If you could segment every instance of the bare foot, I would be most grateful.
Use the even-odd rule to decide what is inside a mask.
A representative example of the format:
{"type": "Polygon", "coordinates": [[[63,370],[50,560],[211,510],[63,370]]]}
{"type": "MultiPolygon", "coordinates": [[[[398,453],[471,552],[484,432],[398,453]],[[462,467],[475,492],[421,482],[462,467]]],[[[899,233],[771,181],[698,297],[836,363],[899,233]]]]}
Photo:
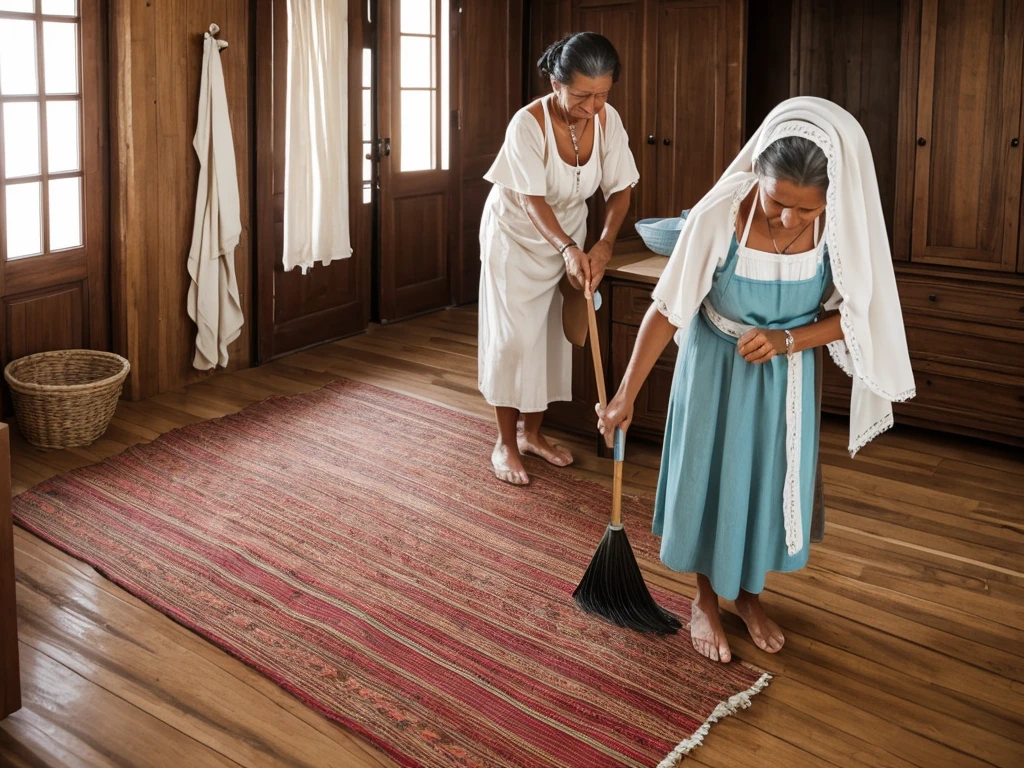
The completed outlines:
{"type": "Polygon", "coordinates": [[[496,478],[504,482],[518,486],[524,486],[529,484],[529,478],[522,463],[522,457],[518,451],[511,450],[499,440],[492,453],[492,464],[496,478]]]}
{"type": "Polygon", "coordinates": [[[757,595],[742,591],[735,602],[738,613],[745,623],[752,639],[757,646],[762,650],[769,653],[776,653],[783,647],[785,640],[782,630],[776,623],[767,617],[757,595]]]}
{"type": "Polygon", "coordinates": [[[517,433],[517,440],[520,453],[537,455],[555,466],[564,467],[573,463],[573,456],[566,448],[556,443],[550,443],[542,433],[531,434],[521,429],[517,433]]]}
{"type": "Polygon", "coordinates": [[[710,587],[710,583],[704,576],[698,576],[698,592],[692,603],[690,629],[691,641],[696,651],[713,661],[728,663],[731,659],[731,652],[726,635],[721,623],[717,596],[710,587]]]}

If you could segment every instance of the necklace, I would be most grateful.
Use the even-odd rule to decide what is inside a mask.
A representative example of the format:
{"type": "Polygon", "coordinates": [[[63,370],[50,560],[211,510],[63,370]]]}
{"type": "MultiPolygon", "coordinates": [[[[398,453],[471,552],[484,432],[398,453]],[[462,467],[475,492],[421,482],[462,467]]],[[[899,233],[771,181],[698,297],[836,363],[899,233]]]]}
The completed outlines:
{"type": "MultiPolygon", "coordinates": [[[[579,162],[579,147],[575,128],[567,112],[565,118],[570,134],[574,150],[575,158],[575,190],[578,194],[580,190],[581,176],[581,168],[579,162]]],[[[559,111],[562,111],[560,105],[559,106],[559,111]]]]}
{"type": "Polygon", "coordinates": [[[575,155],[575,190],[578,194],[580,188],[581,170],[579,162],[579,148],[574,126],[570,121],[568,125],[575,155]]]}
{"type": "Polygon", "coordinates": [[[765,219],[768,226],[770,237],[776,252],[779,255],[783,255],[787,253],[790,248],[814,222],[813,220],[806,225],[804,227],[793,239],[786,247],[780,250],[776,241],[771,223],[766,211],[765,212],[765,219]]]}

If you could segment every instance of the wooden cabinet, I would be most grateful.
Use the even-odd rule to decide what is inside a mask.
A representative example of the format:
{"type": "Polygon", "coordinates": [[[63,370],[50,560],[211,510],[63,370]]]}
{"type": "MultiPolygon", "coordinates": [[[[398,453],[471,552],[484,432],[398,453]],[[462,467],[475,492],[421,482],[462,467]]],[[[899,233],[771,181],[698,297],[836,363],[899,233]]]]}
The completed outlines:
{"type": "Polygon", "coordinates": [[[10,452],[8,424],[0,423],[0,720],[21,707],[21,696],[15,591],[14,547],[13,542],[13,524],[11,510],[10,452]]]}
{"type": "Polygon", "coordinates": [[[1017,0],[923,0],[920,13],[919,52],[911,262],[1007,272],[1017,270],[1022,156],[1020,141],[1024,37],[1024,5],[1017,0]]]}
{"type": "MultiPolygon", "coordinates": [[[[631,210],[623,225],[621,238],[635,237],[633,223],[641,218],[673,216],[696,203],[718,178],[741,147],[743,111],[743,66],[745,46],[745,0],[536,0],[528,5],[530,61],[534,63],[549,44],[572,31],[593,31],[605,35],[615,45],[622,63],[622,73],[608,100],[622,117],[642,181],[634,190],[631,210]]],[[[550,93],[550,85],[534,73],[530,81],[531,99],[550,93]]],[[[594,233],[602,222],[600,201],[593,201],[590,231],[594,233]]]]}
{"type": "MultiPolygon", "coordinates": [[[[849,73],[836,81],[801,79],[795,90],[831,98],[851,109],[865,127],[875,153],[884,200],[893,193],[893,208],[885,210],[891,229],[898,284],[917,391],[916,399],[895,407],[897,421],[1024,444],[1024,276],[1021,189],[1024,150],[1020,146],[1024,74],[1024,6],[1014,0],[910,0],[883,8],[871,0],[843,4],[843,27],[874,28],[880,14],[888,18],[886,30],[898,25],[902,46],[886,45],[880,53],[877,40],[847,42],[830,8],[820,0],[798,0],[792,14],[803,41],[794,50],[798,72],[809,72],[808,61],[820,62],[823,55],[844,61],[872,61],[851,72],[861,89],[848,89],[849,73]],[[876,72],[890,71],[895,63],[900,69],[898,94],[876,72]],[[840,41],[827,55],[812,42],[823,38],[840,41]],[[873,104],[862,99],[865,91],[882,95],[873,104]]],[[[826,365],[822,402],[829,410],[846,413],[849,402],[849,380],[832,365],[826,365]]]]}

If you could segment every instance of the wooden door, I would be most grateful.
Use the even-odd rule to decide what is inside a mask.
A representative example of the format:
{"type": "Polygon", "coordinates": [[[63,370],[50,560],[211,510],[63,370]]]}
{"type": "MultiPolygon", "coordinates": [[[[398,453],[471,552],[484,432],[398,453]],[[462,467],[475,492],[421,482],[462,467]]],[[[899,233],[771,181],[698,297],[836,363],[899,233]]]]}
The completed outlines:
{"type": "Polygon", "coordinates": [[[286,0],[258,0],[256,11],[256,103],[257,243],[258,361],[262,363],[287,353],[365,330],[370,318],[370,277],[373,219],[371,186],[364,157],[371,135],[364,119],[370,100],[372,63],[370,53],[369,0],[349,0],[349,52],[348,62],[349,108],[348,132],[350,181],[351,258],[313,267],[305,276],[298,268],[285,273],[282,267],[284,195],[285,141],[285,112],[288,23],[286,0]]]}
{"type": "Polygon", "coordinates": [[[712,186],[741,148],[743,113],[743,66],[745,35],[745,3],[740,0],[662,0],[658,3],[656,21],[648,35],[650,62],[649,69],[655,76],[654,82],[643,90],[653,97],[653,143],[645,148],[642,176],[653,186],[653,203],[643,212],[648,216],[669,217],[693,206],[712,186]]]}
{"type": "MultiPolygon", "coordinates": [[[[620,78],[611,91],[608,102],[620,113],[637,166],[641,167],[643,149],[646,145],[645,123],[645,100],[643,89],[645,9],[646,0],[576,0],[573,28],[582,31],[598,32],[610,40],[618,52],[621,64],[620,78]]],[[[632,189],[630,209],[625,218],[620,233],[620,239],[637,236],[633,225],[647,207],[646,199],[652,188],[642,176],[640,183],[632,189]]],[[[598,191],[591,202],[591,217],[588,229],[589,241],[593,242],[599,237],[604,218],[604,194],[598,191]]]]}
{"type": "Polygon", "coordinates": [[[911,261],[1009,272],[1016,268],[1023,150],[1020,146],[1022,69],[1024,49],[1024,5],[1018,0],[923,0],[921,11],[921,38],[911,261]]]}
{"type": "Polygon", "coordinates": [[[0,11],[0,297],[3,305],[0,314],[0,364],[36,352],[65,348],[108,349],[110,320],[107,180],[108,172],[106,2],[67,0],[40,4],[39,0],[21,0],[3,4],[14,11],[0,11]]]}
{"type": "Polygon", "coordinates": [[[379,252],[380,318],[384,323],[437,309],[452,304],[450,260],[453,174],[451,169],[452,119],[450,83],[451,17],[450,0],[383,0],[379,5],[380,85],[378,107],[380,146],[380,245],[379,252]]]}
{"type": "Polygon", "coordinates": [[[461,24],[457,51],[458,71],[458,176],[461,180],[460,222],[456,229],[457,254],[453,262],[453,292],[456,303],[465,304],[477,301],[480,267],[479,228],[483,207],[492,185],[482,178],[493,162],[504,140],[506,128],[513,115],[523,104],[523,0],[495,0],[487,3],[464,2],[459,19],[461,24]]]}

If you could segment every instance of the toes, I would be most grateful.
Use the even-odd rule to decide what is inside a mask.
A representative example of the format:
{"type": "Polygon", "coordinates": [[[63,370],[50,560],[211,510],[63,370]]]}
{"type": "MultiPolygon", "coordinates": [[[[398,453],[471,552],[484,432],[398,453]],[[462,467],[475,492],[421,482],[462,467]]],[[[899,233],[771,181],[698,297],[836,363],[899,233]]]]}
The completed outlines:
{"type": "Polygon", "coordinates": [[[727,645],[722,644],[718,649],[720,660],[725,663],[731,662],[731,652],[727,645]]]}

